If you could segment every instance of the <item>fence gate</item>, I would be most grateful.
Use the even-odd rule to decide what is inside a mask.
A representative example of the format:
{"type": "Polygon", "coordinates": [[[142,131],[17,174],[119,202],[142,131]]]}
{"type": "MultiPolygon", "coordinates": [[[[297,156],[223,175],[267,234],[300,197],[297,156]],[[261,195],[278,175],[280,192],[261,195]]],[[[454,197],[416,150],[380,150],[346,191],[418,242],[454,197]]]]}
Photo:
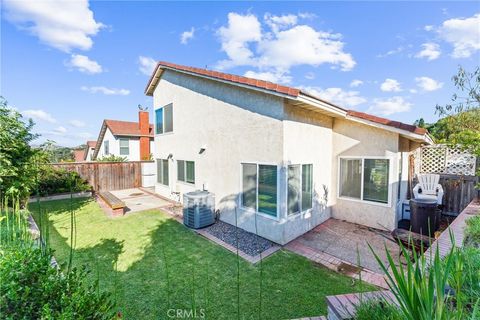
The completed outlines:
{"type": "Polygon", "coordinates": [[[433,145],[419,148],[412,153],[410,162],[413,166],[412,170],[414,174],[411,175],[412,180],[410,186],[413,188],[417,182],[416,174],[426,174],[431,173],[440,175],[440,183],[445,191],[443,200],[444,208],[444,214],[457,215],[476,197],[480,195],[479,191],[475,189],[475,185],[478,183],[479,179],[476,175],[476,170],[478,167],[478,159],[467,151],[463,150],[458,147],[449,147],[445,145],[433,145]]]}

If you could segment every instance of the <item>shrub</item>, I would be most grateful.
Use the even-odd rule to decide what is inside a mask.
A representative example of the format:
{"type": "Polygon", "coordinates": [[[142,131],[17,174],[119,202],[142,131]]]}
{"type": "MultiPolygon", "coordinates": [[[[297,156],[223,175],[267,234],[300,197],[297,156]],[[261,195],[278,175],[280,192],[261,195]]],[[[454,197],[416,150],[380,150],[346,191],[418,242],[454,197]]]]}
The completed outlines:
{"type": "Polygon", "coordinates": [[[407,319],[401,315],[400,310],[394,305],[383,300],[376,299],[374,300],[367,300],[363,301],[358,305],[356,309],[355,320],[402,320],[407,319]]]}
{"type": "Polygon", "coordinates": [[[466,222],[467,226],[465,230],[465,236],[464,245],[466,246],[475,247],[480,249],[480,215],[478,215],[466,220],[466,222]]]}
{"type": "Polygon", "coordinates": [[[112,154],[112,155],[105,156],[101,158],[98,158],[97,161],[102,162],[126,162],[128,157],[116,156],[112,154]]]}
{"type": "Polygon", "coordinates": [[[52,256],[50,250],[45,254],[41,249],[31,246],[9,246],[0,250],[0,302],[0,313],[7,319],[114,319],[113,305],[105,293],[98,293],[97,284],[88,284],[84,281],[86,274],[85,270],[72,269],[69,273],[65,275],[51,265],[52,256]]]}
{"type": "Polygon", "coordinates": [[[38,179],[38,193],[36,189],[34,195],[46,196],[51,195],[71,192],[75,192],[90,191],[91,187],[85,180],[81,178],[77,172],[64,170],[65,169],[53,169],[45,165],[42,169],[38,179]]]}

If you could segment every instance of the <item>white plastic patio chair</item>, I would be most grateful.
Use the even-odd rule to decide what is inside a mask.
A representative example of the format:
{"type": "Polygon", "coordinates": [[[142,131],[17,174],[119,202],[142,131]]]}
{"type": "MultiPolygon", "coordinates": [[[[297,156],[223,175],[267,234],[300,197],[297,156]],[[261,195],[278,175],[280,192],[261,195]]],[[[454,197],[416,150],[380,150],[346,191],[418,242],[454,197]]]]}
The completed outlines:
{"type": "Polygon", "coordinates": [[[419,182],[413,189],[414,198],[419,199],[435,199],[440,206],[442,203],[444,192],[443,187],[439,183],[440,175],[436,174],[418,174],[417,176],[419,182]]]}

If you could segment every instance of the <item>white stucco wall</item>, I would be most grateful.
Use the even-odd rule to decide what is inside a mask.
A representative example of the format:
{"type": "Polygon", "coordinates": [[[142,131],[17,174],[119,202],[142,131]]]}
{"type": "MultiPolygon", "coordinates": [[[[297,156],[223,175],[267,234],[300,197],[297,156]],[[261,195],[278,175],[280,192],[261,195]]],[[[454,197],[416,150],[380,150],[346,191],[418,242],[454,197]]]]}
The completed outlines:
{"type": "MultiPolygon", "coordinates": [[[[126,157],[128,161],[140,161],[140,147],[139,138],[137,137],[118,136],[114,136],[109,128],[107,127],[104,137],[101,143],[97,158],[98,159],[106,156],[105,151],[105,141],[109,141],[109,154],[117,156],[126,157]],[[120,139],[129,139],[129,155],[120,155],[120,139]]],[[[153,155],[154,142],[151,138],[150,145],[151,152],[153,155]]]]}
{"type": "Polygon", "coordinates": [[[332,175],[334,175],[332,180],[331,197],[333,207],[332,214],[333,218],[341,219],[379,229],[393,230],[396,226],[396,213],[398,186],[398,165],[399,137],[397,133],[393,133],[388,131],[342,119],[335,119],[333,125],[333,134],[332,175]],[[386,157],[390,159],[390,166],[389,183],[390,187],[389,204],[377,204],[338,197],[339,156],[386,157]]]}
{"type": "Polygon", "coordinates": [[[331,117],[289,105],[283,98],[167,70],[163,74],[153,94],[154,109],[173,103],[173,132],[156,135],[153,149],[154,159],[166,159],[171,155],[169,162],[169,187],[156,182],[155,191],[165,197],[177,199],[173,192],[183,193],[199,189],[207,189],[216,195],[216,208],[220,210],[222,220],[263,236],[278,243],[284,244],[311,229],[331,216],[336,218],[377,228],[390,230],[396,227],[396,212],[399,177],[399,134],[343,119],[331,117]],[[337,196],[339,156],[386,157],[390,159],[389,181],[390,185],[389,204],[378,204],[342,199],[337,196]],[[272,218],[239,208],[241,188],[241,164],[246,162],[277,165],[279,169],[278,200],[279,213],[277,218],[272,218]],[[292,216],[287,216],[286,209],[287,197],[286,172],[288,164],[313,164],[314,205],[311,210],[292,216]],[[195,161],[195,184],[188,184],[177,180],[177,160],[195,161]],[[201,147],[207,150],[200,154],[201,147]]]}

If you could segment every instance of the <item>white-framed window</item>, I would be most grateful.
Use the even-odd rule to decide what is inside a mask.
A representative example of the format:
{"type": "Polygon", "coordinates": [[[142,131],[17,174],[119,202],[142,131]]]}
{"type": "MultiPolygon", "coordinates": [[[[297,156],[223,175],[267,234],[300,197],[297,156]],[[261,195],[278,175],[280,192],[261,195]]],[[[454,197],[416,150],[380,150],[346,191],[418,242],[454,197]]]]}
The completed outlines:
{"type": "Polygon", "coordinates": [[[177,160],[177,180],[180,181],[193,184],[195,183],[195,165],[194,161],[177,160]]]}
{"type": "Polygon", "coordinates": [[[171,103],[155,110],[155,133],[157,134],[161,134],[171,132],[173,132],[173,104],[171,103]]]}
{"type": "Polygon", "coordinates": [[[248,163],[242,163],[242,185],[241,206],[248,209],[252,209],[259,213],[276,218],[278,217],[278,167],[275,165],[248,163]]]}
{"type": "Polygon", "coordinates": [[[390,183],[390,159],[383,157],[339,157],[338,197],[382,204],[389,204],[391,190],[390,183]]]}
{"type": "Polygon", "coordinates": [[[168,186],[169,184],[169,164],[167,159],[157,159],[157,182],[164,185],[168,186]]]}
{"type": "Polygon", "coordinates": [[[104,142],[104,153],[105,155],[109,155],[109,141],[107,140],[105,141],[104,142]]]}
{"type": "Polygon", "coordinates": [[[313,202],[313,164],[304,164],[302,165],[289,165],[287,172],[287,215],[293,215],[311,209],[313,202]]]}
{"type": "Polygon", "coordinates": [[[119,141],[120,151],[120,155],[129,155],[129,139],[127,138],[120,138],[119,141]]]}

